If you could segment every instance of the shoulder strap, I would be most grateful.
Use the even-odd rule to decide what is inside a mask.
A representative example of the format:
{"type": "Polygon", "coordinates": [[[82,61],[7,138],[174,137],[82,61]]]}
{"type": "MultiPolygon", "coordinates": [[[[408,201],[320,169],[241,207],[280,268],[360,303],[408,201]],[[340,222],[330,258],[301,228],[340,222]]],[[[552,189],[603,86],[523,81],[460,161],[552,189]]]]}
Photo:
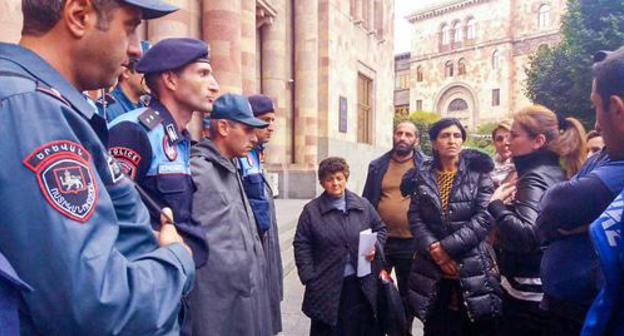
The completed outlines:
{"type": "Polygon", "coordinates": [[[29,76],[15,72],[7,71],[0,71],[0,77],[8,77],[19,78],[29,80],[35,83],[36,87],[36,91],[42,92],[59,100],[66,105],[70,105],[68,101],[55,89],[47,86],[43,86],[41,82],[30,76],[29,76]]]}
{"type": "Polygon", "coordinates": [[[33,78],[19,73],[1,70],[0,71],[0,77],[16,77],[30,80],[34,82],[38,82],[33,78]]]}
{"type": "Polygon", "coordinates": [[[150,108],[148,108],[138,116],[139,123],[145,127],[149,131],[153,130],[157,126],[162,123],[164,119],[159,112],[150,108]]]}

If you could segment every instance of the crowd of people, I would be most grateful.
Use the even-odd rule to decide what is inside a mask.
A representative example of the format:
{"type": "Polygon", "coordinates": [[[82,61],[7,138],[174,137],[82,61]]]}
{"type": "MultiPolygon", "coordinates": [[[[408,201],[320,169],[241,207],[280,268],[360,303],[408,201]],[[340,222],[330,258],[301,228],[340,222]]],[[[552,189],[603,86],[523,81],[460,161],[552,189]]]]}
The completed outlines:
{"type": "Polygon", "coordinates": [[[334,156],[321,162],[318,175],[325,192],[307,205],[300,219],[294,243],[299,276],[306,287],[304,311],[312,320],[311,335],[383,335],[385,331],[373,317],[383,315],[376,300],[378,288],[369,282],[379,274],[394,268],[407,322],[399,335],[410,335],[413,317],[424,322],[424,336],[497,335],[621,335],[624,331],[623,321],[621,220],[624,203],[620,194],[624,188],[624,47],[614,52],[599,52],[595,57],[591,98],[596,110],[595,130],[587,133],[578,120],[561,115],[537,104],[514,112],[512,120],[500,122],[491,133],[496,154],[491,157],[483,152],[464,147],[468,134],[460,121],[452,118],[440,119],[428,129],[433,156],[427,157],[416,149],[419,143],[418,128],[409,121],[399,123],[394,129],[392,150],[370,163],[363,195],[369,202],[364,202],[345,187],[350,169],[343,159],[334,156]],[[378,233],[376,251],[386,257],[372,264],[372,274],[362,278],[354,277],[359,233],[366,228],[378,233]]]}
{"type": "MultiPolygon", "coordinates": [[[[23,0],[24,28],[20,44],[0,43],[0,126],[7,141],[0,143],[0,196],[4,201],[3,223],[0,227],[0,335],[276,335],[282,331],[283,274],[273,193],[263,171],[264,152],[274,130],[275,108],[270,96],[221,93],[211,65],[209,45],[193,38],[167,38],[153,45],[139,42],[136,30],[141,21],[169,15],[177,8],[157,0],[23,0]],[[114,87],[93,100],[88,93],[114,87]]],[[[318,179],[324,192],[306,205],[300,216],[293,243],[298,276],[305,287],[302,310],[311,319],[310,336],[409,335],[415,318],[423,322],[425,336],[484,335],[623,335],[621,220],[624,204],[624,48],[611,52],[601,51],[594,56],[592,102],[595,107],[596,128],[587,134],[580,122],[538,105],[524,107],[493,130],[494,156],[464,146],[469,135],[459,119],[443,118],[427,129],[432,149],[430,157],[419,150],[419,129],[408,120],[394,126],[392,150],[370,163],[362,197],[346,188],[351,170],[344,158],[330,157],[319,162],[318,179]],[[388,278],[395,271],[398,301],[387,298],[388,278]],[[374,236],[373,246],[362,251],[363,237],[374,236]]]]}
{"type": "Polygon", "coordinates": [[[468,135],[460,121],[452,118],[441,119],[428,129],[433,157],[427,157],[416,149],[419,142],[418,128],[410,121],[401,122],[394,129],[392,150],[370,163],[362,199],[346,188],[350,168],[342,158],[332,157],[321,161],[318,174],[324,193],[306,206],[300,218],[294,243],[296,262],[301,280],[306,287],[303,310],[312,320],[311,335],[385,335],[379,323],[377,275],[394,268],[407,322],[401,335],[409,335],[414,316],[424,323],[424,335],[619,335],[623,331],[621,315],[624,308],[618,289],[622,288],[620,224],[624,201],[615,199],[624,187],[624,102],[621,90],[610,85],[624,85],[624,49],[619,49],[597,62],[594,68],[594,87],[591,98],[596,108],[596,129],[587,134],[579,120],[565,117],[539,105],[528,106],[513,114],[513,120],[500,122],[492,132],[495,154],[491,157],[480,151],[464,147],[468,135]],[[369,229],[378,233],[376,251],[382,258],[370,255],[373,273],[359,279],[356,275],[359,232],[369,229]],[[611,209],[609,228],[594,224],[589,235],[590,224],[608,214],[611,209]],[[609,253],[613,256],[610,265],[598,257],[609,253]],[[607,288],[606,278],[611,279],[611,289],[607,288]]]}

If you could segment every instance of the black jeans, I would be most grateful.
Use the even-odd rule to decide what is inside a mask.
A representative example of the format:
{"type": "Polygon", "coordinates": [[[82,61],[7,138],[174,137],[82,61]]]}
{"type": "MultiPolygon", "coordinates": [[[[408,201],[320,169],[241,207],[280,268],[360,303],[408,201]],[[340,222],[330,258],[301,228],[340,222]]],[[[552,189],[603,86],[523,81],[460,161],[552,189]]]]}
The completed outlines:
{"type": "Polygon", "coordinates": [[[426,321],[424,327],[424,336],[492,336],[496,335],[497,329],[497,321],[494,319],[489,319],[477,321],[470,321],[464,304],[460,286],[458,280],[446,279],[441,279],[439,286],[439,291],[430,316],[426,321]]]}
{"type": "Polygon", "coordinates": [[[373,311],[369,303],[361,289],[359,281],[356,276],[350,276],[344,279],[339,305],[338,320],[336,327],[317,320],[311,320],[310,336],[381,336],[379,325],[374,316],[373,311]]]}
{"type": "Polygon", "coordinates": [[[501,319],[499,336],[523,336],[527,335],[536,336],[548,336],[553,335],[547,331],[548,322],[548,316],[546,312],[539,308],[539,302],[534,302],[519,300],[511,296],[505,292],[503,299],[503,315],[501,319]]]}
{"type": "MultiPolygon", "coordinates": [[[[396,269],[397,285],[399,292],[405,305],[408,289],[408,280],[410,273],[413,260],[413,256],[415,252],[414,238],[397,238],[389,237],[386,242],[384,251],[389,273],[394,268],[396,269]]],[[[411,332],[411,328],[413,321],[413,317],[407,316],[408,331],[411,332]]]]}

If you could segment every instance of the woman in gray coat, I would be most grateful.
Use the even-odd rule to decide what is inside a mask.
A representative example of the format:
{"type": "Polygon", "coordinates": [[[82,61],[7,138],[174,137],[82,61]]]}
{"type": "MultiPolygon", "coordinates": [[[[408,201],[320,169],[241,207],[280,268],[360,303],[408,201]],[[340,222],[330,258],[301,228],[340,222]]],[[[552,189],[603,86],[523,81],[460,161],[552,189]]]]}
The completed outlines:
{"type": "Polygon", "coordinates": [[[350,336],[381,335],[377,317],[377,278],[382,266],[379,258],[375,258],[375,251],[383,248],[386,236],[386,228],[371,203],[346,189],[346,184],[349,174],[349,167],[343,158],[331,157],[320,162],[318,174],[320,182],[325,190],[323,194],[306,205],[299,219],[294,242],[295,260],[299,276],[306,288],[303,303],[303,312],[312,319],[310,336],[350,336]],[[360,232],[368,229],[377,233],[377,246],[369,251],[366,258],[372,262],[371,273],[363,277],[356,277],[358,246],[360,232]]]}

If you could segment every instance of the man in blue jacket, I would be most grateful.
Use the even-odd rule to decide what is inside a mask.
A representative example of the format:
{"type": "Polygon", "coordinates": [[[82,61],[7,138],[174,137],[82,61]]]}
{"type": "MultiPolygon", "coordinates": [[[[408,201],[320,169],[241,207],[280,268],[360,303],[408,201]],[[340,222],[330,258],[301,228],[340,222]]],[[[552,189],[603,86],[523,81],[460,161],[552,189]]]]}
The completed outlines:
{"type": "MultiPolygon", "coordinates": [[[[604,280],[600,292],[587,315],[582,335],[621,335],[624,331],[624,298],[622,294],[622,281],[624,272],[624,248],[622,238],[622,218],[624,206],[623,194],[620,194],[607,209],[591,226],[590,234],[598,255],[604,280]]],[[[624,47],[612,52],[602,51],[593,56],[597,62],[594,67],[594,78],[592,100],[596,108],[597,126],[599,126],[609,154],[613,158],[624,159],[624,90],[624,47]]]]}
{"type": "MultiPolygon", "coordinates": [[[[203,230],[191,223],[191,203],[194,190],[190,169],[191,138],[186,128],[194,111],[208,113],[219,87],[213,75],[210,63],[208,46],[204,41],[190,38],[169,38],[158,42],[145,54],[137,65],[137,71],[145,74],[147,83],[152,93],[152,99],[147,107],[131,111],[117,118],[109,124],[109,151],[119,162],[124,172],[138,183],[150,197],[156,201],[159,207],[169,207],[173,211],[177,228],[192,249],[196,266],[200,267],[204,264],[208,248],[205,243],[203,230]]],[[[158,229],[160,218],[159,211],[152,209],[152,226],[158,229]]]]}
{"type": "Polygon", "coordinates": [[[19,311],[21,335],[176,335],[179,331],[180,298],[191,290],[195,267],[190,252],[171,223],[165,221],[159,234],[155,235],[149,224],[148,214],[132,182],[123,176],[115,160],[108,155],[104,145],[107,135],[106,123],[80,93],[112,85],[129,58],[141,55],[136,30],[142,19],[157,18],[176,9],[158,0],[71,0],[59,1],[23,0],[24,28],[20,45],[0,44],[0,129],[6,141],[0,142],[0,195],[3,219],[0,225],[0,251],[33,291],[21,294],[19,311]]]}
{"type": "Polygon", "coordinates": [[[578,335],[585,319],[587,311],[597,293],[600,279],[597,259],[587,231],[588,225],[598,217],[624,188],[624,90],[624,50],[621,49],[612,54],[600,53],[595,56],[594,82],[591,98],[596,110],[596,127],[601,133],[605,142],[605,149],[589,159],[577,174],[569,180],[552,187],[544,196],[540,205],[542,210],[537,222],[546,243],[546,247],[542,261],[541,272],[544,294],[542,305],[550,314],[550,335],[578,335]]]}
{"type": "MultiPolygon", "coordinates": [[[[97,106],[100,116],[102,116],[109,122],[122,115],[130,111],[137,109],[146,105],[142,99],[146,97],[149,99],[148,93],[144,81],[143,75],[136,70],[136,66],[140,59],[135,57],[129,61],[118,78],[118,83],[110,93],[106,93],[97,100],[97,106]]],[[[145,53],[150,47],[149,41],[142,41],[141,44],[142,53],[145,53]]]]}

